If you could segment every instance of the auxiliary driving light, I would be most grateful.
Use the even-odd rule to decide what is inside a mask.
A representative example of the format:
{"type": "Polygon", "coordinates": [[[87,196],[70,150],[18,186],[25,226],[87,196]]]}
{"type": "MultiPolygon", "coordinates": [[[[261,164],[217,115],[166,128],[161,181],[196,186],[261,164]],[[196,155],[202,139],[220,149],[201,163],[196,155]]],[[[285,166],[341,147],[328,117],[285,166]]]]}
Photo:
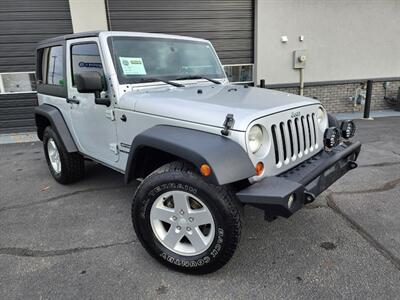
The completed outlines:
{"type": "Polygon", "coordinates": [[[324,135],[324,146],[328,148],[332,148],[338,145],[340,141],[340,134],[339,130],[335,127],[330,127],[326,129],[324,135]]]}
{"type": "Polygon", "coordinates": [[[355,123],[351,120],[346,120],[342,122],[340,127],[341,135],[343,138],[348,139],[353,137],[356,129],[355,123]]]}

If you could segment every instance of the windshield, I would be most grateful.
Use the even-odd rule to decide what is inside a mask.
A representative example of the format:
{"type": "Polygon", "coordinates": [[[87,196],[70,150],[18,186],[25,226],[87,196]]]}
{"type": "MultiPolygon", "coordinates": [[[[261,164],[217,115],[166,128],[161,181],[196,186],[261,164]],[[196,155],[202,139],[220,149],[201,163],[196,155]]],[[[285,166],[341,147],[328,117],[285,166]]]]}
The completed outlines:
{"type": "Polygon", "coordinates": [[[150,78],[157,78],[165,80],[173,80],[184,77],[199,76],[211,78],[224,78],[225,76],[218,60],[212,48],[209,43],[198,41],[158,38],[117,36],[119,37],[108,37],[108,44],[113,58],[114,64],[120,83],[129,84],[143,82],[150,78]]]}

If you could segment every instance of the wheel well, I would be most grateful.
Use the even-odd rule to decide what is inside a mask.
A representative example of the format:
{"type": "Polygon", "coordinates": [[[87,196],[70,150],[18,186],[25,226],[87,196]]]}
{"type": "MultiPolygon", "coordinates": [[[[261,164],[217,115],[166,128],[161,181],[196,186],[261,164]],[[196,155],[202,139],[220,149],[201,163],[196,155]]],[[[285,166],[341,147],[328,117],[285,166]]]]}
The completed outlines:
{"type": "MultiPolygon", "coordinates": [[[[141,148],[135,156],[136,165],[131,178],[129,179],[144,178],[157,169],[165,164],[179,160],[184,161],[192,165],[192,163],[175,155],[173,155],[164,151],[156,149],[151,147],[146,146],[141,148]]],[[[245,179],[228,184],[234,191],[238,191],[250,185],[249,179],[245,179]]]]}
{"type": "Polygon", "coordinates": [[[36,114],[35,117],[36,124],[37,130],[37,134],[40,140],[43,140],[43,134],[46,127],[51,125],[50,121],[45,117],[41,115],[36,114]]]}
{"type": "Polygon", "coordinates": [[[251,185],[248,179],[244,179],[242,180],[230,183],[229,186],[234,190],[232,191],[237,192],[251,185]]]}
{"type": "Polygon", "coordinates": [[[152,172],[162,166],[168,163],[178,160],[182,160],[182,158],[171,154],[161,150],[150,147],[145,146],[145,147],[140,148],[139,152],[135,155],[134,159],[136,163],[132,178],[144,178],[152,172]]]}

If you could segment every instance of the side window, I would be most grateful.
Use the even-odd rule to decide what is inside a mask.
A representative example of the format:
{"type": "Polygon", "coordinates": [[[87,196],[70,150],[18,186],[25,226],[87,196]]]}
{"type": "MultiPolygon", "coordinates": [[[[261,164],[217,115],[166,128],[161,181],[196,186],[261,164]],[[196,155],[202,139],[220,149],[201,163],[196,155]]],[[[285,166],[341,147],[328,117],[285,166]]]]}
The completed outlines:
{"type": "Polygon", "coordinates": [[[46,74],[47,76],[42,78],[46,78],[46,83],[52,85],[64,85],[64,67],[63,46],[54,46],[44,50],[43,55],[47,55],[47,59],[42,59],[42,71],[47,70],[46,74]],[[48,64],[45,67],[43,64],[48,64]]]}
{"type": "Polygon", "coordinates": [[[83,72],[91,71],[95,71],[99,73],[103,76],[104,74],[100,55],[97,43],[83,43],[81,44],[77,44],[72,46],[71,51],[72,73],[72,85],[75,86],[75,82],[74,81],[75,75],[79,74],[83,72]]]}
{"type": "Polygon", "coordinates": [[[36,75],[39,84],[40,83],[46,83],[47,73],[48,58],[49,48],[42,48],[38,50],[37,55],[38,57],[36,75]]]}

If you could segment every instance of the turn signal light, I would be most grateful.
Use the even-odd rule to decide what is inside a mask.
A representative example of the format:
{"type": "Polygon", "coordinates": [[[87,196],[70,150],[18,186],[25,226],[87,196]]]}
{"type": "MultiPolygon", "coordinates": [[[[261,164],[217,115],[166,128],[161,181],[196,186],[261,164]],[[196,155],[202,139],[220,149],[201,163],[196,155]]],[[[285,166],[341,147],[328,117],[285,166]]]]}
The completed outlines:
{"type": "Polygon", "coordinates": [[[258,176],[259,176],[263,173],[264,169],[264,164],[262,162],[258,162],[256,165],[255,169],[257,177],[258,176]]]}
{"type": "Polygon", "coordinates": [[[324,135],[324,146],[328,148],[332,148],[338,145],[340,141],[340,133],[338,128],[334,127],[330,127],[326,129],[324,135]]]}
{"type": "Polygon", "coordinates": [[[207,164],[202,164],[200,167],[200,173],[204,176],[206,177],[210,175],[211,173],[211,169],[209,165],[207,164]]]}
{"type": "Polygon", "coordinates": [[[356,129],[356,125],[355,124],[352,120],[346,120],[342,122],[340,127],[341,135],[343,138],[348,139],[353,137],[356,129]]]}

